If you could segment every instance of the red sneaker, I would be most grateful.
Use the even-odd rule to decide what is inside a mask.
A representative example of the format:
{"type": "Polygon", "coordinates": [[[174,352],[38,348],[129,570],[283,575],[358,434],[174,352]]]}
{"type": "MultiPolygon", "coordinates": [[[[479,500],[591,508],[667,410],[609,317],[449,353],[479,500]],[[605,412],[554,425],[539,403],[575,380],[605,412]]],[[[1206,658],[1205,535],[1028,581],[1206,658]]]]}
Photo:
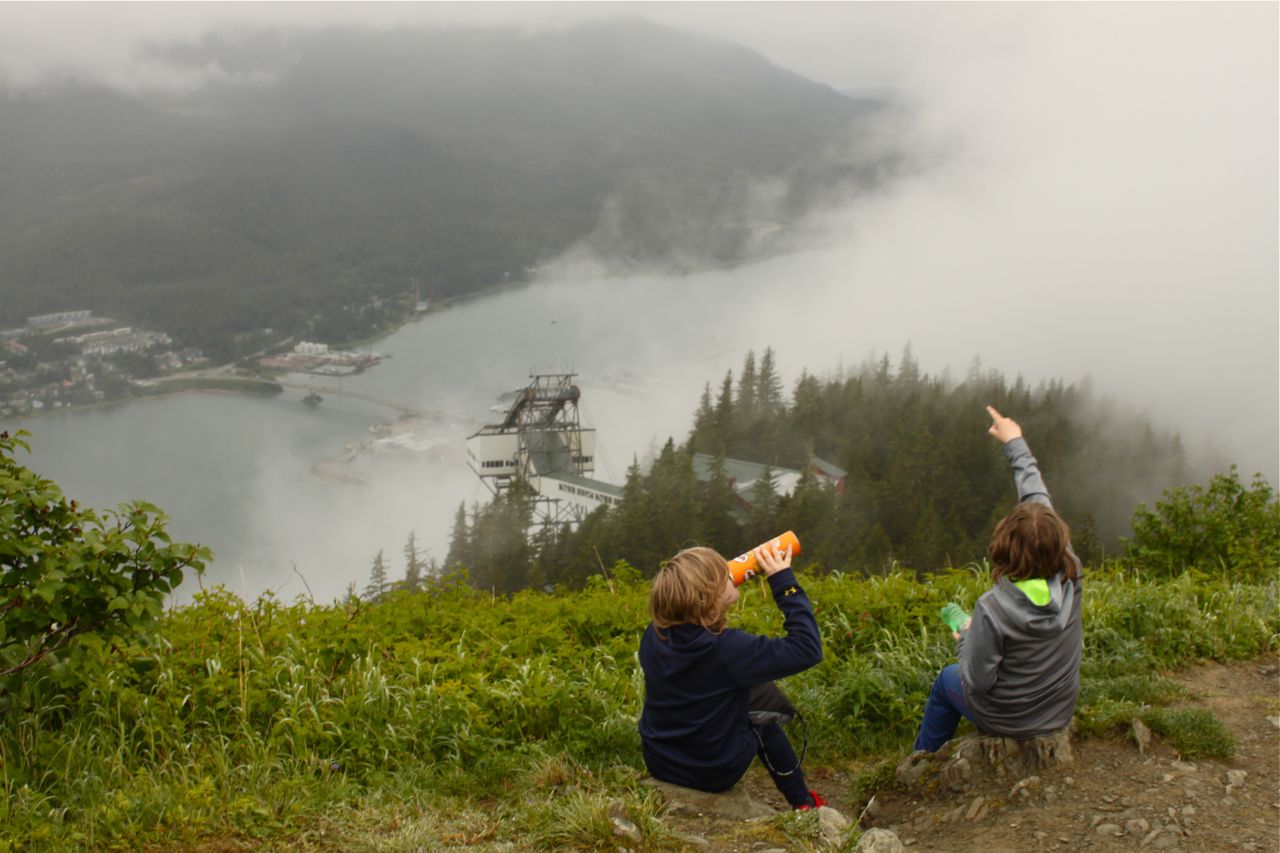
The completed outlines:
{"type": "Polygon", "coordinates": [[[818,808],[829,805],[827,800],[815,791],[810,788],[809,794],[813,801],[812,805],[805,805],[793,806],[794,810],[800,811],[818,808]]]}

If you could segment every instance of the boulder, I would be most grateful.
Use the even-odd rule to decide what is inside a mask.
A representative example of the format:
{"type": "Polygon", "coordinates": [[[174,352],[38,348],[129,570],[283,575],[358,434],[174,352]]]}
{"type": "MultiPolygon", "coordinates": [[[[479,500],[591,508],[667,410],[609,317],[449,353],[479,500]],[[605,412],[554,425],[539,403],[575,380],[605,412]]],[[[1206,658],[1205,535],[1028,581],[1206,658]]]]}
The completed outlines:
{"type": "Polygon", "coordinates": [[[740,785],[721,793],[710,793],[684,787],[647,777],[642,783],[658,790],[665,798],[671,811],[677,814],[699,814],[734,820],[749,820],[773,815],[777,811],[767,804],[756,800],[740,785]]]}
{"type": "Polygon", "coordinates": [[[819,826],[819,833],[822,840],[829,846],[839,847],[850,824],[848,819],[837,810],[828,806],[822,806],[818,808],[819,826]]]}
{"type": "Polygon", "coordinates": [[[881,828],[874,828],[866,831],[862,834],[855,848],[855,853],[905,853],[906,849],[902,842],[893,831],[881,828]]]}

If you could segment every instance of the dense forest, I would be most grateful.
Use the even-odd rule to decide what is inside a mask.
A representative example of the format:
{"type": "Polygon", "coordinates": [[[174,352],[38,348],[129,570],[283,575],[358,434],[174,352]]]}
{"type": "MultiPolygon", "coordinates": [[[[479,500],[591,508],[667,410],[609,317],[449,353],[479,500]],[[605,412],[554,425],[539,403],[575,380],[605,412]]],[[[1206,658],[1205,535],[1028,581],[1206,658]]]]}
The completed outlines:
{"type": "Polygon", "coordinates": [[[1188,481],[1188,465],[1179,435],[1156,430],[1145,417],[1125,413],[1117,403],[1096,397],[1088,387],[1055,381],[1034,387],[975,365],[961,382],[921,373],[908,347],[895,368],[887,356],[826,379],[804,372],[788,396],[783,391],[773,352],[748,353],[738,374],[727,373],[715,388],[708,383],[696,408],[692,432],[684,441],[668,440],[648,466],[630,465],[619,506],[595,510],[576,527],[529,527],[534,517],[533,495],[517,486],[488,504],[458,507],[446,569],[465,567],[476,585],[503,591],[553,584],[576,586],[621,559],[650,575],[664,558],[690,544],[708,544],[730,557],[789,528],[799,533],[804,550],[797,565],[877,574],[898,565],[925,572],[982,560],[994,524],[1016,500],[1012,478],[998,446],[986,435],[988,402],[1017,419],[1024,427],[1059,509],[1072,526],[1076,549],[1090,565],[1119,552],[1136,506],[1188,481]],[[773,477],[763,477],[753,488],[746,509],[738,502],[722,464],[729,457],[803,472],[791,494],[779,494],[773,477]],[[814,455],[847,471],[842,492],[814,475],[808,463],[814,455]],[[700,481],[694,473],[693,454],[707,454],[719,460],[709,481],[700,481]]]}
{"type": "Polygon", "coordinates": [[[736,261],[773,251],[788,222],[838,188],[871,187],[894,169],[889,154],[863,161],[855,152],[859,129],[883,104],[856,100],[779,68],[747,49],[633,20],[534,33],[507,30],[382,32],[369,30],[247,31],[151,46],[151,58],[177,75],[208,75],[203,85],[177,93],[141,95],[105,90],[79,80],[39,91],[0,91],[0,327],[14,326],[36,313],[83,308],[158,328],[215,356],[240,355],[239,337],[263,329],[333,343],[365,337],[412,311],[416,296],[436,300],[526,279],[543,263],[580,244],[619,262],[689,268],[736,261]]]}

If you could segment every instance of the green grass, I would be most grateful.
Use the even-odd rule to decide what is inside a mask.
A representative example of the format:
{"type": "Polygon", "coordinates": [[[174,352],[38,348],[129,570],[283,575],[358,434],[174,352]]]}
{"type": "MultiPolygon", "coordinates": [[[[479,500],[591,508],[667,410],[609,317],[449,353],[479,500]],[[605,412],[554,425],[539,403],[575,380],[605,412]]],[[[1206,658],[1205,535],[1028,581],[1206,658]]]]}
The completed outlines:
{"type": "MultiPolygon", "coordinates": [[[[247,604],[224,590],[209,591],[165,617],[156,640],[124,650],[85,644],[54,662],[3,682],[0,702],[0,850],[138,849],[150,845],[182,849],[210,840],[271,849],[412,850],[449,838],[459,845],[615,849],[610,810],[637,825],[647,850],[681,849],[654,794],[637,783],[644,774],[635,723],[644,693],[634,651],[646,619],[646,583],[617,582],[570,594],[522,593],[506,601],[447,582],[417,594],[397,593],[381,604],[284,602],[268,597],[247,604]]],[[[786,688],[810,722],[809,766],[865,766],[854,786],[859,802],[885,781],[896,757],[908,750],[932,679],[955,653],[936,611],[949,599],[968,607],[989,584],[975,567],[919,581],[904,573],[872,578],[844,575],[804,578],[823,633],[826,657],[821,666],[788,680],[786,688]]],[[[1084,589],[1085,655],[1077,716],[1084,736],[1116,736],[1136,716],[1186,757],[1228,757],[1233,749],[1228,732],[1208,712],[1177,708],[1185,693],[1160,671],[1201,659],[1238,660],[1280,647],[1275,587],[1188,574],[1172,580],[1143,579],[1110,568],[1090,573],[1084,589]]],[[[752,587],[730,618],[732,625],[776,633],[781,625],[773,603],[752,587]]],[[[770,831],[799,849],[815,843],[803,818],[786,817],[770,831]]]]}

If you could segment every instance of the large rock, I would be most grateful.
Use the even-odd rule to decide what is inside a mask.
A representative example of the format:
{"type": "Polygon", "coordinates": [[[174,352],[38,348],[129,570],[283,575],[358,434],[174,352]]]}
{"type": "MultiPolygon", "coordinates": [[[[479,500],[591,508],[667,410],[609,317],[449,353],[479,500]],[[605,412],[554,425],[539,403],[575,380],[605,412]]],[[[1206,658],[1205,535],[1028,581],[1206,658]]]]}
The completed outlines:
{"type": "Polygon", "coordinates": [[[896,834],[891,830],[880,828],[874,828],[866,831],[862,834],[855,849],[855,853],[905,853],[906,848],[896,834]]]}
{"type": "Polygon", "coordinates": [[[935,785],[944,792],[964,790],[979,777],[1011,778],[1022,779],[1049,769],[1073,763],[1069,730],[1065,729],[1047,736],[1025,740],[979,735],[953,739],[935,753],[916,751],[902,760],[895,773],[896,782],[910,787],[935,785]]]}
{"type": "Polygon", "coordinates": [[[839,847],[850,825],[849,820],[837,810],[828,806],[822,806],[818,808],[819,826],[819,834],[821,838],[828,846],[839,847]]]}
{"type": "Polygon", "coordinates": [[[671,810],[678,814],[701,814],[733,820],[747,820],[771,816],[777,812],[774,808],[751,797],[741,785],[722,793],[709,793],[676,785],[647,777],[642,783],[658,789],[666,799],[671,810]]]}

